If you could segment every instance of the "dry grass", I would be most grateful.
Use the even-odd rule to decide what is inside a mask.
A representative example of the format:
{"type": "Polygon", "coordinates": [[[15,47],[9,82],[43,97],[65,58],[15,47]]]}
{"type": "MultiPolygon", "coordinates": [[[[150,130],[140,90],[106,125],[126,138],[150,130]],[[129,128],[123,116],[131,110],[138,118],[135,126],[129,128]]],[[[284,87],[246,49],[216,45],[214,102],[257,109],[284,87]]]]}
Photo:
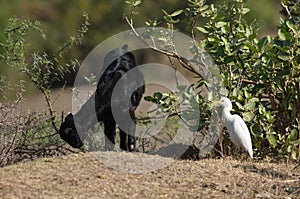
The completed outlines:
{"type": "MultiPolygon", "coordinates": [[[[95,159],[92,153],[86,153],[84,154],[76,154],[55,158],[49,158],[5,167],[0,170],[0,197],[3,198],[300,198],[300,168],[292,170],[295,164],[278,164],[262,162],[246,161],[240,162],[240,161],[225,159],[205,159],[197,161],[177,160],[170,165],[160,170],[139,174],[125,173],[121,171],[115,170],[104,165],[99,160],[95,159]]],[[[133,158],[140,158],[141,155],[145,156],[145,154],[136,154],[108,152],[98,152],[101,158],[119,156],[133,158]]],[[[173,160],[157,156],[148,156],[154,160],[151,162],[162,161],[173,161],[173,160]]]]}

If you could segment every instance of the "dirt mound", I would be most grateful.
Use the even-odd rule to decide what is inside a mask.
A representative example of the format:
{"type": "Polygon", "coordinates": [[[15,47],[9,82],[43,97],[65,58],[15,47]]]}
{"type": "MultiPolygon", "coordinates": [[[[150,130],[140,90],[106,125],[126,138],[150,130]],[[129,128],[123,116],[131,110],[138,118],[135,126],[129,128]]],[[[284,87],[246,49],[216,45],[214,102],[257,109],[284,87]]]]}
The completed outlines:
{"type": "MultiPolygon", "coordinates": [[[[176,160],[169,158],[165,158],[158,156],[134,153],[101,152],[93,153],[76,154],[55,158],[50,158],[5,167],[0,169],[0,198],[113,198],[209,198],[213,197],[228,198],[300,198],[300,168],[294,169],[295,164],[278,164],[262,162],[248,161],[240,161],[224,159],[202,159],[197,161],[189,160],[176,160]],[[123,168],[133,168],[138,166],[134,162],[143,160],[147,160],[146,164],[151,168],[162,163],[170,163],[159,169],[155,169],[139,174],[135,174],[129,171],[115,169],[111,166],[114,162],[123,162],[116,159],[124,159],[126,163],[123,168]],[[106,161],[113,163],[108,165],[106,161]]],[[[118,168],[123,165],[118,165],[118,168]]]]}

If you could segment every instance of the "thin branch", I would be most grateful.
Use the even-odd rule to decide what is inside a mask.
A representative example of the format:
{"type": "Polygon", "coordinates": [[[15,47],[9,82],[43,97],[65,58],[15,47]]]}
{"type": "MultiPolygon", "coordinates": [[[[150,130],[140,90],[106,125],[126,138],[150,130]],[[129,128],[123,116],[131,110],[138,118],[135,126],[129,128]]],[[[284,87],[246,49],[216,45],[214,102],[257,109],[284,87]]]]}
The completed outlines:
{"type": "MultiPolygon", "coordinates": [[[[193,73],[201,77],[203,76],[197,71],[196,71],[186,58],[183,57],[178,54],[179,53],[174,52],[170,52],[163,50],[151,45],[144,40],[139,34],[134,27],[133,23],[133,19],[131,18],[129,19],[125,14],[124,18],[127,23],[131,29],[134,35],[145,45],[154,51],[158,52],[159,53],[164,54],[164,55],[176,58],[184,68],[193,73]]],[[[200,64],[199,62],[198,64],[200,64]]]]}
{"type": "Polygon", "coordinates": [[[177,69],[174,62],[172,60],[170,56],[167,56],[169,61],[172,66],[174,70],[175,75],[174,73],[176,84],[177,87],[179,84],[177,74],[177,69]]]}
{"type": "Polygon", "coordinates": [[[51,97],[49,93],[44,89],[40,89],[43,94],[47,104],[49,113],[50,113],[51,119],[51,123],[53,127],[57,133],[58,134],[59,134],[59,130],[55,123],[55,121],[56,117],[55,112],[52,105],[51,101],[51,97]]]}
{"type": "Polygon", "coordinates": [[[285,9],[288,15],[291,16],[290,10],[289,10],[288,6],[287,6],[283,3],[281,1],[281,6],[285,9]]]}
{"type": "Polygon", "coordinates": [[[149,117],[151,116],[143,117],[137,117],[136,119],[137,121],[141,121],[154,120],[154,119],[159,120],[169,118],[174,116],[178,116],[179,113],[175,112],[177,113],[172,113],[166,116],[157,116],[149,117]]]}

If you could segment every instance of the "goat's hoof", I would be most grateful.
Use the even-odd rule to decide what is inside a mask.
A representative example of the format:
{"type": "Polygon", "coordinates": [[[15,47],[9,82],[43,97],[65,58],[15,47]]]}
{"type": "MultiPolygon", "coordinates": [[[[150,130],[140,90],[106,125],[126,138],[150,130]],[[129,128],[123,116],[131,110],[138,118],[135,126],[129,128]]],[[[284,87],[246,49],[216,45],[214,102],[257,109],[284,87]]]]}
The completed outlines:
{"type": "Polygon", "coordinates": [[[130,145],[129,151],[134,151],[135,150],[135,146],[133,145],[134,144],[130,145]]]}

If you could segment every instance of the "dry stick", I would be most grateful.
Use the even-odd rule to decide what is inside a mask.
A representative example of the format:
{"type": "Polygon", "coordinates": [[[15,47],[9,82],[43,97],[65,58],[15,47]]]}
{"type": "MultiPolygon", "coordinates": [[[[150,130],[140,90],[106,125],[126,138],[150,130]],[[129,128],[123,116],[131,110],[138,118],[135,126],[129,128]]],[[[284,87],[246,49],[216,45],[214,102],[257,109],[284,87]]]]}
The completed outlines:
{"type": "MultiPolygon", "coordinates": [[[[51,98],[49,94],[45,88],[41,85],[39,86],[38,87],[38,88],[42,93],[43,94],[47,104],[49,113],[50,113],[51,119],[51,123],[53,127],[57,133],[57,134],[59,133],[59,129],[57,127],[55,123],[55,117],[56,119],[54,112],[55,112],[52,105],[51,100],[51,98]]],[[[24,71],[28,76],[32,82],[36,85],[39,85],[37,81],[34,79],[32,77],[30,73],[26,67],[26,70],[24,71]]]]}
{"type": "MultiPolygon", "coordinates": [[[[194,17],[193,18],[191,22],[191,35],[193,43],[196,48],[197,52],[197,54],[203,54],[199,51],[199,47],[198,49],[197,44],[198,44],[195,37],[195,33],[194,31],[196,24],[197,20],[199,16],[198,15],[194,17]]],[[[204,65],[207,70],[208,68],[206,64],[203,60],[201,56],[200,60],[201,58],[201,64],[205,64],[204,65]]],[[[203,79],[203,78],[201,75],[200,77],[203,79]]]]}
{"type": "Polygon", "coordinates": [[[233,82],[232,69],[231,65],[229,65],[229,91],[228,96],[231,96],[233,82]]]}
{"type": "Polygon", "coordinates": [[[177,74],[177,68],[175,67],[175,63],[173,62],[170,56],[167,56],[169,61],[172,66],[174,70],[175,75],[174,73],[176,84],[177,87],[179,84],[177,74]]]}
{"type": "Polygon", "coordinates": [[[54,114],[54,110],[52,106],[51,99],[50,95],[49,94],[44,88],[40,88],[40,89],[43,94],[47,104],[48,108],[51,118],[51,123],[58,135],[59,131],[59,129],[57,127],[55,123],[55,118],[56,118],[54,114]]]}
{"type": "Polygon", "coordinates": [[[153,117],[155,116],[151,117],[149,116],[145,117],[142,117],[138,118],[137,116],[137,121],[144,121],[156,119],[158,120],[163,119],[170,118],[171,117],[176,116],[179,114],[177,113],[171,113],[171,114],[164,116],[157,116],[153,117]]]}
{"type": "MultiPolygon", "coordinates": [[[[18,129],[19,126],[16,126],[15,128],[15,132],[13,138],[11,140],[10,144],[7,149],[3,156],[2,157],[0,161],[0,166],[3,165],[5,165],[5,163],[7,160],[7,158],[10,152],[11,152],[14,145],[17,139],[18,129]]],[[[23,108],[22,103],[19,104],[21,105],[18,119],[18,123],[19,125],[21,121],[21,117],[23,108]]],[[[22,94],[18,97],[22,98],[22,94]]],[[[18,102],[20,102],[19,100],[21,99],[18,99],[18,102]]],[[[23,86],[21,85],[20,85],[21,87],[23,86]]],[[[21,89],[22,91],[22,88],[21,89]]]]}
{"type": "MultiPolygon", "coordinates": [[[[299,101],[300,93],[300,86],[299,82],[296,82],[296,85],[298,97],[298,102],[296,108],[297,106],[297,112],[296,116],[297,114],[298,124],[298,137],[300,141],[300,99],[299,101]]],[[[300,145],[299,143],[298,150],[298,157],[300,160],[300,145]]]]}
{"type": "Polygon", "coordinates": [[[67,83],[67,82],[66,80],[62,88],[60,88],[58,94],[53,100],[53,104],[57,104],[56,103],[59,97],[61,97],[62,94],[66,87],[67,83]]]}

